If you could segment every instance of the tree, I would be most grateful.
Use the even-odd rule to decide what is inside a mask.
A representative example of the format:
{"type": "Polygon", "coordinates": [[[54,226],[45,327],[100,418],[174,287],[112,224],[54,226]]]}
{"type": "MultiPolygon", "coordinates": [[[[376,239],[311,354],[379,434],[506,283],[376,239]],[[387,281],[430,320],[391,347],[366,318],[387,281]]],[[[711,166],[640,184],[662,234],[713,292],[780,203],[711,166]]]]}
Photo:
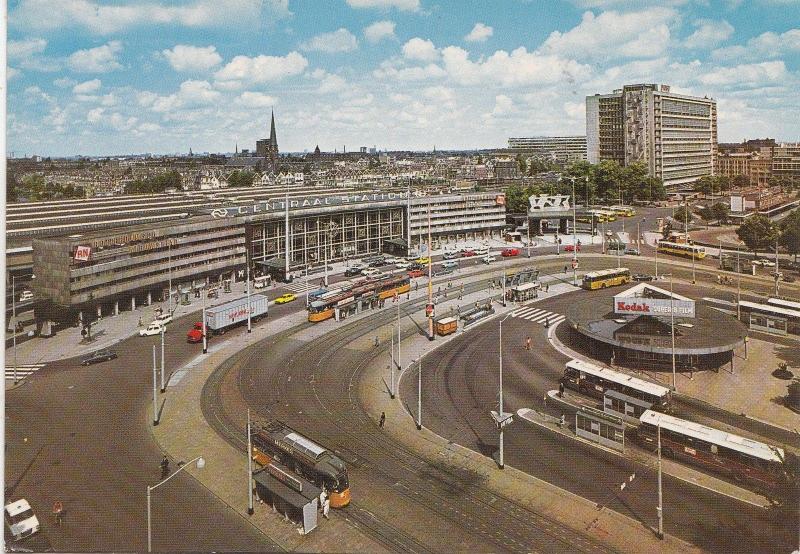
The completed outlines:
{"type": "Polygon", "coordinates": [[[756,214],[746,219],[744,223],[736,231],[738,237],[745,243],[750,250],[757,254],[759,250],[765,250],[774,245],[778,235],[778,230],[768,217],[762,214],[756,214]]]}
{"type": "Polygon", "coordinates": [[[786,248],[789,253],[795,256],[795,261],[800,251],[800,208],[792,211],[780,224],[780,234],[779,243],[786,248]]]}
{"type": "Polygon", "coordinates": [[[714,218],[722,224],[728,223],[727,222],[730,210],[730,206],[723,202],[719,202],[714,204],[711,208],[714,218]]]}
{"type": "Polygon", "coordinates": [[[527,169],[527,162],[523,155],[521,154],[517,154],[516,159],[520,173],[520,174],[524,175],[526,173],[527,169]]]}
{"type": "Polygon", "coordinates": [[[702,176],[693,183],[693,191],[701,193],[707,195],[712,193],[715,187],[714,177],[709,175],[705,176],[702,176]]]}
{"type": "Polygon", "coordinates": [[[736,188],[746,188],[750,186],[750,180],[748,176],[742,175],[735,175],[731,180],[731,185],[736,188]]]}
{"type": "Polygon", "coordinates": [[[509,213],[527,213],[529,202],[529,197],[533,195],[541,194],[540,188],[535,185],[521,186],[523,185],[511,185],[506,190],[506,211],[509,213]]]}
{"type": "Polygon", "coordinates": [[[692,214],[690,210],[687,206],[683,205],[675,209],[673,217],[676,221],[683,223],[692,220],[692,214]]]}

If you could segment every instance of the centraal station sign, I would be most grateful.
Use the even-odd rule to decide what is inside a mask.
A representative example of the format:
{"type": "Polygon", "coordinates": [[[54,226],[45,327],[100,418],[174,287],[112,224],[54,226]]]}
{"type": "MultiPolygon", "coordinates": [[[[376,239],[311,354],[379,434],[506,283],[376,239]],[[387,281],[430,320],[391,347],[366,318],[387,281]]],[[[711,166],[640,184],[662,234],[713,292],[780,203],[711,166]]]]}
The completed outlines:
{"type": "MultiPolygon", "coordinates": [[[[295,198],[288,200],[288,209],[297,209],[332,206],[346,206],[360,204],[398,200],[404,200],[408,198],[408,192],[385,192],[378,193],[335,195],[313,197],[295,198]]],[[[252,204],[211,209],[210,213],[214,218],[237,217],[270,212],[283,211],[287,210],[287,203],[285,199],[276,198],[272,200],[263,201],[252,204]]]]}

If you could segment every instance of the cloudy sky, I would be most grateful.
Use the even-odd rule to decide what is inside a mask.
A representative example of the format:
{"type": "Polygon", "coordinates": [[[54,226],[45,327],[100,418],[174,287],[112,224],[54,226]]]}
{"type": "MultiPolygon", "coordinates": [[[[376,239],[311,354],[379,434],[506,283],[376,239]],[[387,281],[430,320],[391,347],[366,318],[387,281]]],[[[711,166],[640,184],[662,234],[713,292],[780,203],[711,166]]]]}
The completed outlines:
{"type": "Polygon", "coordinates": [[[10,0],[8,31],[8,150],[16,155],[91,155],[136,152],[230,152],[238,140],[239,148],[254,148],[255,140],[268,134],[269,111],[274,106],[281,152],[371,146],[388,149],[503,147],[510,136],[585,134],[584,99],[587,94],[605,93],[631,82],[667,83],[679,91],[718,99],[720,141],[767,136],[800,141],[800,0],[455,0],[135,0],[131,1],[59,0],[10,0]]]}

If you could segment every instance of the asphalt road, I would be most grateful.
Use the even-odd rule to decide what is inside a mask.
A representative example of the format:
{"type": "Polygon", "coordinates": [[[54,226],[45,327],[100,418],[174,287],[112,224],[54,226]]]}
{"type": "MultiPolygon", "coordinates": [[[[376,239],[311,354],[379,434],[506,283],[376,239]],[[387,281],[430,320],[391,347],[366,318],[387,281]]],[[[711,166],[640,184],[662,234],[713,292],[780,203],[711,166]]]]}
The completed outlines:
{"type": "MultiPolygon", "coordinates": [[[[61,361],[37,372],[23,385],[6,393],[6,471],[7,498],[27,497],[42,523],[42,530],[57,551],[146,551],[146,486],[159,482],[162,455],[148,428],[152,418],[152,345],[160,344],[160,337],[136,337],[120,342],[116,360],[87,367],[79,366],[79,359],[61,361]],[[65,504],[66,526],[55,527],[51,510],[56,499],[65,504]]],[[[153,545],[156,550],[216,551],[221,550],[261,551],[279,548],[184,472],[153,493],[153,545]]],[[[180,367],[201,352],[201,344],[186,344],[186,333],[196,316],[190,315],[170,324],[167,334],[166,363],[168,371],[180,367]]],[[[274,316],[293,308],[289,305],[269,308],[274,316]]],[[[180,460],[171,460],[173,472],[180,460]]]]}
{"type": "MultiPolygon", "coordinates": [[[[654,506],[657,502],[656,476],[651,470],[617,456],[518,420],[505,432],[505,463],[640,521],[646,526],[655,527],[657,522],[654,506]],[[621,493],[618,486],[633,473],[636,479],[621,493]]],[[[444,345],[425,358],[423,377],[423,423],[439,435],[495,459],[499,445],[498,433],[488,411],[498,409],[498,321],[493,321],[444,345]]],[[[664,481],[665,531],[708,550],[719,552],[780,552],[790,549],[795,538],[792,529],[764,510],[686,483],[666,475],[664,481]]],[[[503,325],[504,353],[504,402],[506,412],[526,407],[545,411],[542,400],[547,390],[554,389],[568,359],[547,345],[544,326],[509,317],[503,325]],[[533,352],[523,349],[526,336],[534,338],[533,352]]],[[[400,397],[416,411],[417,393],[417,373],[409,373],[401,384],[400,397]]],[[[565,296],[542,302],[536,306],[558,313],[570,300],[565,296]]]]}

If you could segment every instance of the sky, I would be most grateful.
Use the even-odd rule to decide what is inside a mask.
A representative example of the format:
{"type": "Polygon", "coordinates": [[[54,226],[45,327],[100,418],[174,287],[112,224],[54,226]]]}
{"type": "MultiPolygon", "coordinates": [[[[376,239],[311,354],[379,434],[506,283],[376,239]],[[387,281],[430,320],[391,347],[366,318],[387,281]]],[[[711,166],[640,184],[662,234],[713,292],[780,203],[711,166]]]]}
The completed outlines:
{"type": "Polygon", "coordinates": [[[800,141],[800,0],[216,0],[59,0],[10,0],[8,6],[8,46],[7,151],[16,155],[66,156],[141,153],[230,152],[236,147],[254,149],[256,139],[269,136],[269,111],[274,108],[281,152],[352,150],[365,146],[387,149],[441,150],[504,147],[511,136],[585,135],[585,96],[640,82],[670,84],[673,92],[715,97],[718,102],[719,140],[725,142],[764,137],[800,141]]]}

